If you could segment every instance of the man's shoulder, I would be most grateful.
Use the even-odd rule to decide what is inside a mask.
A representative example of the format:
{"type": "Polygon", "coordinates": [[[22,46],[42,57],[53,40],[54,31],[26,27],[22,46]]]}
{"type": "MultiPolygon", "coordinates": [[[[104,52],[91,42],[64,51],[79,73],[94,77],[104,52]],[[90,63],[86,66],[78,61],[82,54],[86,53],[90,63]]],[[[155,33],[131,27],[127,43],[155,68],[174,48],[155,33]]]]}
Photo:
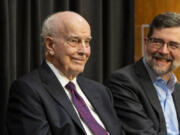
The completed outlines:
{"type": "Polygon", "coordinates": [[[42,64],[29,72],[28,72],[25,74],[21,76],[16,80],[19,81],[25,81],[29,82],[34,81],[36,82],[40,80],[44,77],[48,77],[49,74],[53,74],[52,73],[50,69],[46,63],[47,62],[43,61],[42,64]]]}
{"type": "Polygon", "coordinates": [[[36,94],[41,92],[39,91],[42,91],[43,87],[42,82],[39,76],[38,70],[36,69],[30,72],[25,74],[17,79],[13,81],[10,87],[10,95],[16,94],[14,95],[21,95],[25,96],[25,97],[29,95],[31,97],[35,97],[33,96],[38,97],[36,96],[40,94],[36,94]]]}
{"type": "Polygon", "coordinates": [[[78,75],[77,81],[79,85],[82,89],[87,89],[85,90],[91,92],[91,94],[95,95],[93,94],[97,95],[95,96],[100,95],[98,96],[103,98],[101,99],[106,99],[106,100],[110,98],[111,97],[110,90],[106,87],[108,86],[106,86],[101,83],[91,79],[85,77],[81,75],[79,77],[78,75]]]}
{"type": "Polygon", "coordinates": [[[37,87],[37,86],[39,87],[41,83],[41,76],[39,72],[39,67],[31,71],[26,73],[23,75],[19,77],[15,80],[12,82],[11,87],[16,86],[27,86],[33,88],[33,87],[37,87]]]}
{"type": "Polygon", "coordinates": [[[136,64],[132,64],[128,65],[124,67],[118,69],[114,71],[109,75],[107,79],[109,80],[110,79],[115,79],[120,80],[118,79],[122,80],[120,79],[131,78],[134,76],[135,76],[135,67],[134,69],[135,65],[136,64]]]}
{"type": "Polygon", "coordinates": [[[39,75],[38,68],[33,70],[29,72],[28,72],[25,74],[21,76],[16,80],[18,81],[34,81],[32,80],[37,81],[39,79],[39,75]]]}
{"type": "Polygon", "coordinates": [[[142,61],[138,61],[138,62],[128,65],[111,73],[107,78],[105,82],[105,83],[107,86],[112,85],[117,85],[115,84],[126,86],[139,87],[140,83],[140,80],[143,80],[148,77],[148,75],[145,70],[146,70],[143,66],[143,65],[142,61]]]}
{"type": "Polygon", "coordinates": [[[141,59],[135,63],[130,64],[116,70],[111,73],[108,78],[113,78],[111,77],[115,78],[113,77],[117,78],[119,77],[123,78],[121,77],[126,77],[131,78],[137,76],[139,74],[140,74],[146,70],[144,65],[142,61],[142,59],[141,59]]]}
{"type": "Polygon", "coordinates": [[[116,74],[121,73],[130,72],[134,70],[134,68],[135,64],[133,63],[134,64],[130,64],[116,70],[112,72],[112,74],[116,74]]]}
{"type": "Polygon", "coordinates": [[[84,75],[79,75],[77,78],[78,81],[84,84],[86,84],[92,86],[100,87],[105,88],[105,86],[99,82],[89,78],[82,76],[84,75]]]}

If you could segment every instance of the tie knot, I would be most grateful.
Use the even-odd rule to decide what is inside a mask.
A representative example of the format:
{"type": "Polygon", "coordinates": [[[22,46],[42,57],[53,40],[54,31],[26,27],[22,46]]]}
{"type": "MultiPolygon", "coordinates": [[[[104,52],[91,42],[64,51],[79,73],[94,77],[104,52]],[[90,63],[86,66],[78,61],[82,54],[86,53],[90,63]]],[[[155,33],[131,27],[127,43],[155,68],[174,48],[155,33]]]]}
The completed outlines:
{"type": "Polygon", "coordinates": [[[75,91],[75,87],[74,83],[70,82],[65,86],[68,90],[75,91]]]}

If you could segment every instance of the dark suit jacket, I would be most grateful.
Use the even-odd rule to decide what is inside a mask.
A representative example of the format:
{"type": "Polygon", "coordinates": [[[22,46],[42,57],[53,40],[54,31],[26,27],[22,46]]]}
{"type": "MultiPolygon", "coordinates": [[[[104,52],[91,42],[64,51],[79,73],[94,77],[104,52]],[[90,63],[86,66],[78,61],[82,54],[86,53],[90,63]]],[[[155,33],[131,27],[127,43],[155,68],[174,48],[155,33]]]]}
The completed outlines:
{"type": "MultiPolygon", "coordinates": [[[[114,103],[116,111],[119,117],[123,124],[127,135],[166,135],[166,128],[165,121],[162,109],[155,89],[144,65],[142,59],[136,63],[116,71],[110,75],[111,76],[107,79],[106,84],[111,90],[114,98],[114,103]]],[[[178,120],[180,123],[180,85],[176,83],[175,90],[173,93],[173,97],[177,113],[178,120]]]]}
{"type": "MultiPolygon", "coordinates": [[[[74,109],[62,86],[61,85],[54,74],[45,62],[38,69],[26,75],[13,83],[10,90],[10,98],[8,108],[7,120],[7,124],[9,135],[84,135],[86,134],[74,109]]],[[[113,108],[112,101],[112,96],[104,86],[94,81],[85,78],[81,76],[77,77],[77,81],[83,91],[91,103],[97,113],[104,124],[108,132],[112,135],[121,135],[121,129],[118,118],[113,108]]]]}

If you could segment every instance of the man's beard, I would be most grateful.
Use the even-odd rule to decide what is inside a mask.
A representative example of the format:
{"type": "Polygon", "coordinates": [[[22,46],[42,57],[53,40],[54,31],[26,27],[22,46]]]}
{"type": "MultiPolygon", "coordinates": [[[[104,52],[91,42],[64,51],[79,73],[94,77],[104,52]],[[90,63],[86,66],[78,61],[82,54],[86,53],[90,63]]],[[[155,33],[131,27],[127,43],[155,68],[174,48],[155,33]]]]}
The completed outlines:
{"type": "Polygon", "coordinates": [[[145,58],[147,62],[147,63],[149,66],[157,75],[162,76],[167,74],[173,71],[177,66],[175,66],[174,61],[174,60],[171,56],[167,55],[164,55],[159,53],[155,53],[151,54],[151,56],[146,53],[145,54],[145,58]],[[171,63],[167,69],[163,70],[159,67],[156,65],[155,64],[153,61],[153,59],[166,60],[166,61],[171,62],[171,63]]]}

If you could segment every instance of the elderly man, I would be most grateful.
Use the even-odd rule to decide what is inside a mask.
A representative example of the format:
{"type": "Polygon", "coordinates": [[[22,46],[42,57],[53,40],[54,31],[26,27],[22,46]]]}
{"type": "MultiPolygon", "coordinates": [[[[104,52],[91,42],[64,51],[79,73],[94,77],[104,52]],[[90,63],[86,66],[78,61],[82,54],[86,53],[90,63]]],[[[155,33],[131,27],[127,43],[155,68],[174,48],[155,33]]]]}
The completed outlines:
{"type": "Polygon", "coordinates": [[[172,13],[167,13],[161,14],[155,17],[150,25],[148,36],[145,40],[144,50],[145,56],[140,60],[136,63],[114,72],[107,80],[106,84],[112,91],[114,97],[115,103],[115,108],[119,117],[123,124],[126,131],[126,134],[131,135],[179,135],[180,117],[180,86],[177,82],[175,75],[173,74],[173,70],[179,67],[180,63],[180,14],[172,13]]]}
{"type": "Polygon", "coordinates": [[[90,48],[91,32],[89,24],[83,17],[76,13],[68,11],[63,12],[59,12],[52,15],[45,20],[42,30],[42,36],[44,40],[45,48],[45,53],[46,59],[39,68],[15,81],[12,85],[10,91],[10,97],[8,109],[8,131],[10,135],[121,135],[121,128],[117,117],[113,108],[111,95],[108,90],[103,85],[78,75],[84,70],[84,67],[90,55],[90,48]]]}

